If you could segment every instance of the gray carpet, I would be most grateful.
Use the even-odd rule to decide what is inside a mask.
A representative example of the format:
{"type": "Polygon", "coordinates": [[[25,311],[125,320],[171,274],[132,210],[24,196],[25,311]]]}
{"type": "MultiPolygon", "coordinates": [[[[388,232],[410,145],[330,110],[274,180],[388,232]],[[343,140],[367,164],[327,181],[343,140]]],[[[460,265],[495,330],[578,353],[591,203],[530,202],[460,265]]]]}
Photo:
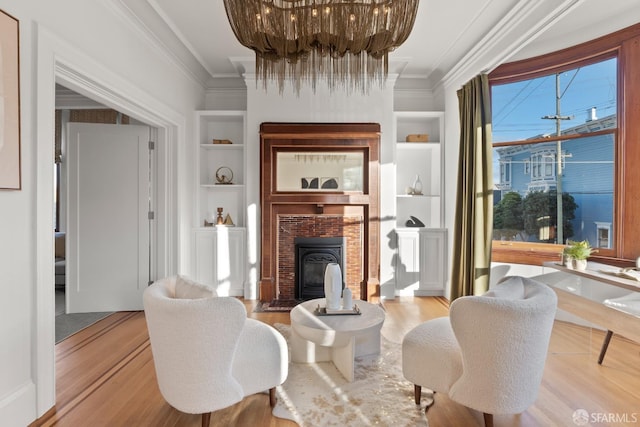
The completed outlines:
{"type": "Polygon", "coordinates": [[[65,295],[64,290],[55,289],[55,342],[58,343],[68,337],[107,316],[113,312],[74,313],[72,314],[65,314],[65,295]]]}

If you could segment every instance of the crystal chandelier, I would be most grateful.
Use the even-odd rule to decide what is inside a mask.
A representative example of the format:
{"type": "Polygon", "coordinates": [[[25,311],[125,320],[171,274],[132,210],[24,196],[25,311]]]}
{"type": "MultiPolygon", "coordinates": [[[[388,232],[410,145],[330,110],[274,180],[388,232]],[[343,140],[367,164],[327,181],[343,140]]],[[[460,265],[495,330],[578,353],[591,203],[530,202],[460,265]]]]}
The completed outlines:
{"type": "Polygon", "coordinates": [[[303,82],[310,83],[315,93],[316,83],[322,79],[326,81],[330,90],[359,90],[366,94],[370,85],[375,83],[382,87],[388,72],[388,53],[403,43],[408,37],[415,21],[419,0],[224,0],[227,16],[234,33],[240,43],[254,51],[256,56],[256,79],[262,79],[265,89],[268,81],[276,81],[282,94],[285,80],[290,80],[298,93],[303,82]]]}

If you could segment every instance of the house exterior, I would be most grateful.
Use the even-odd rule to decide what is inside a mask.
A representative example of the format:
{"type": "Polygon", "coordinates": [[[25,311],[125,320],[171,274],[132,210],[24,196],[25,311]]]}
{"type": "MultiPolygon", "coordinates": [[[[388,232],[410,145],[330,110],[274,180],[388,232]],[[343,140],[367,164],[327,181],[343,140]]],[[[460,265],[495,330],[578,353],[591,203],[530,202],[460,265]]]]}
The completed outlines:
{"type": "MultiPolygon", "coordinates": [[[[575,240],[589,240],[594,247],[611,248],[612,243],[611,234],[614,213],[613,209],[614,169],[614,147],[612,135],[607,134],[590,137],[566,140],[560,143],[563,157],[562,168],[562,192],[570,194],[578,206],[575,212],[575,218],[572,222],[574,234],[568,238],[575,240]]],[[[516,192],[523,198],[531,192],[557,191],[557,170],[556,155],[558,148],[555,142],[495,148],[499,170],[499,181],[495,186],[497,195],[494,201],[496,204],[506,193],[516,192]]],[[[616,114],[591,121],[563,130],[561,135],[573,135],[615,128],[616,124],[616,114]]],[[[541,236],[530,236],[530,241],[538,241],[541,236]]],[[[536,136],[531,139],[538,139],[542,136],[536,136]]]]}
{"type": "MultiPolygon", "coordinates": [[[[475,41],[462,51],[451,40],[452,67],[424,71],[437,77],[436,83],[427,84],[425,79],[408,77],[405,81],[361,96],[305,92],[298,96],[259,89],[249,72],[246,87],[230,89],[223,84],[211,84],[205,71],[169,49],[175,40],[159,40],[137,21],[132,9],[145,6],[148,2],[127,2],[123,0],[1,0],[0,9],[19,20],[21,112],[21,190],[0,192],[0,270],[2,291],[0,333],[0,425],[25,426],[53,407],[55,400],[54,333],[54,238],[52,230],[55,86],[56,82],[149,124],[157,130],[160,144],[167,149],[161,161],[165,190],[160,200],[164,207],[159,274],[168,275],[189,271],[194,179],[193,166],[194,111],[205,109],[246,109],[251,132],[246,138],[259,141],[257,123],[272,121],[354,122],[363,121],[380,123],[382,131],[381,172],[384,178],[395,161],[389,147],[393,110],[418,111],[440,110],[445,112],[445,137],[443,177],[445,184],[445,226],[450,229],[454,218],[459,136],[457,90],[472,77],[509,60],[520,59],[567,47],[640,22],[640,9],[631,1],[627,10],[604,19],[602,10],[614,10],[610,3],[599,0],[591,2],[544,0],[535,3],[503,0],[490,2],[464,34],[475,41]],[[544,35],[555,26],[563,31],[550,38],[544,35]]],[[[390,274],[392,251],[382,242],[381,265],[390,271],[381,273],[381,280],[390,274]]],[[[437,2],[437,7],[451,7],[451,16],[464,12],[463,2],[437,2]]],[[[257,184],[248,193],[247,206],[260,206],[257,184]]],[[[248,170],[260,170],[254,145],[248,170]]],[[[381,206],[382,229],[380,235],[384,237],[388,208],[381,206]]],[[[381,200],[389,199],[391,191],[382,187],[381,200]]],[[[542,270],[533,266],[525,272],[533,276],[542,270]]],[[[425,43],[449,43],[445,40],[425,40],[425,43]]],[[[233,42],[216,40],[211,46],[233,42]]]]}

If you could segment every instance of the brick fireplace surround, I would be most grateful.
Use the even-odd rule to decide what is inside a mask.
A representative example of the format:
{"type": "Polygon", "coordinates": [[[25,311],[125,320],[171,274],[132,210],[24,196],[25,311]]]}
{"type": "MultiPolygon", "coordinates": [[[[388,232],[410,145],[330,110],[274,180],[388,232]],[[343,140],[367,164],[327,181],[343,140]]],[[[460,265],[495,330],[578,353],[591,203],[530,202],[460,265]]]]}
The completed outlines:
{"type": "Polygon", "coordinates": [[[278,217],[278,262],[277,279],[279,294],[277,299],[290,300],[295,299],[295,263],[294,238],[299,237],[346,237],[344,277],[345,285],[351,289],[354,295],[360,295],[360,283],[362,275],[362,230],[363,218],[359,216],[327,215],[283,215],[278,217]]]}

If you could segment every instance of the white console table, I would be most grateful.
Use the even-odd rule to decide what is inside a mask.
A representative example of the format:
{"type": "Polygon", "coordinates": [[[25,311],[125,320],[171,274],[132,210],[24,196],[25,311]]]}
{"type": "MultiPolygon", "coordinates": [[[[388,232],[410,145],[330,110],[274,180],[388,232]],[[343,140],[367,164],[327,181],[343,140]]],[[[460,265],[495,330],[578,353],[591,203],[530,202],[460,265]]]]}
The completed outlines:
{"type": "MultiPolygon", "coordinates": [[[[582,293],[576,292],[571,289],[549,284],[558,296],[558,307],[566,311],[603,327],[607,328],[607,335],[601,349],[598,363],[602,363],[609,342],[614,332],[629,339],[640,343],[640,317],[628,313],[621,310],[612,308],[599,301],[590,298],[582,293]]],[[[612,274],[603,273],[600,271],[615,271],[620,269],[613,266],[593,262],[589,262],[586,270],[569,269],[554,262],[545,262],[543,266],[592,280],[601,284],[627,290],[631,292],[640,292],[640,281],[636,281],[619,277],[612,274]]]]}

